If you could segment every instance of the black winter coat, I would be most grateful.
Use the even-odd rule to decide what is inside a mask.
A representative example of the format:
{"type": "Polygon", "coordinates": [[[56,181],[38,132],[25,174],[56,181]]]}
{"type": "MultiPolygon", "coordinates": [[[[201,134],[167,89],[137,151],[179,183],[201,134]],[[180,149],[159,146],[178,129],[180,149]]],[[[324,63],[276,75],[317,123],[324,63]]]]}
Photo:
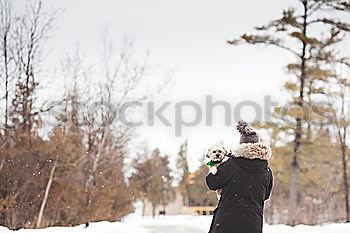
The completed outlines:
{"type": "Polygon", "coordinates": [[[241,144],[233,157],[218,167],[218,172],[214,175],[210,173],[206,176],[206,183],[210,190],[222,189],[222,194],[217,207],[214,211],[214,214],[209,233],[261,233],[263,224],[263,213],[264,201],[268,199],[271,193],[273,178],[271,170],[268,165],[268,160],[271,156],[271,150],[268,145],[261,143],[249,144],[251,143],[241,144]]]}

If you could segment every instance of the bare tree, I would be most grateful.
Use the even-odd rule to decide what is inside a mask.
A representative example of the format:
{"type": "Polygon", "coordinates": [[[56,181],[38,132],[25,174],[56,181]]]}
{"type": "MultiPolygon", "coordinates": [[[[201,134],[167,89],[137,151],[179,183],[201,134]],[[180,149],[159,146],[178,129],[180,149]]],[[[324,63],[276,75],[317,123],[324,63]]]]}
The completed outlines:
{"type": "MultiPolygon", "coordinates": [[[[0,2],[0,25],[1,47],[2,62],[1,66],[4,70],[5,88],[5,130],[7,130],[9,123],[9,88],[10,79],[15,80],[16,84],[14,93],[15,95],[12,99],[13,110],[11,113],[11,124],[15,129],[21,124],[23,130],[28,136],[29,145],[31,145],[31,138],[34,134],[33,129],[39,126],[39,115],[42,111],[34,108],[35,90],[39,83],[36,79],[36,75],[40,72],[41,66],[41,55],[44,43],[48,36],[58,12],[51,14],[47,14],[42,10],[42,0],[28,2],[26,6],[26,13],[22,15],[13,15],[10,3],[6,0],[0,2]],[[9,71],[13,68],[13,72],[9,71]]],[[[54,172],[51,173],[45,193],[38,219],[38,226],[40,226],[42,216],[50,189],[54,172]]]]}
{"type": "MultiPolygon", "coordinates": [[[[350,222],[349,190],[348,163],[348,154],[347,139],[348,129],[350,125],[349,112],[350,105],[346,99],[346,93],[349,93],[350,84],[349,80],[341,77],[341,73],[336,79],[336,87],[330,87],[328,93],[329,105],[333,118],[334,122],[333,123],[338,140],[341,154],[342,168],[342,175],[344,191],[344,198],[346,218],[346,222],[350,222]],[[339,106],[336,104],[339,103],[339,106]]],[[[338,63],[341,67],[345,65],[345,67],[349,68],[348,64],[341,62],[340,64],[338,63]]],[[[340,59],[340,61],[345,61],[344,59],[340,59]]]]}
{"type": "Polygon", "coordinates": [[[13,60],[13,58],[10,50],[11,28],[13,22],[12,9],[10,4],[8,0],[0,0],[0,26],[1,48],[1,57],[2,63],[1,67],[4,71],[2,72],[4,80],[5,86],[5,120],[4,125],[7,129],[8,121],[9,96],[9,90],[10,74],[11,64],[10,64],[13,60]]]}
{"type": "Polygon", "coordinates": [[[11,122],[17,126],[21,125],[22,131],[31,136],[34,128],[39,126],[38,123],[39,114],[41,113],[41,109],[35,109],[34,103],[35,97],[35,90],[39,84],[37,77],[41,70],[42,54],[44,42],[48,37],[54,23],[59,13],[59,11],[48,14],[43,11],[42,2],[41,0],[29,1],[26,6],[26,13],[17,17],[13,27],[14,27],[13,36],[12,38],[13,44],[14,61],[16,65],[15,72],[16,81],[15,88],[15,96],[12,100],[13,109],[11,122]]]}
{"type": "MultiPolygon", "coordinates": [[[[63,75],[72,83],[62,98],[63,106],[58,106],[60,115],[56,117],[57,124],[47,135],[50,140],[44,140],[39,134],[46,110],[38,105],[37,94],[43,62],[42,57],[44,46],[59,12],[48,14],[43,9],[43,0],[28,1],[25,14],[21,15],[11,15],[11,20],[1,15],[0,29],[1,37],[0,71],[4,70],[8,63],[9,73],[2,72],[5,82],[5,98],[12,111],[5,113],[5,121],[13,139],[13,149],[6,145],[0,147],[3,154],[0,163],[0,182],[5,183],[0,188],[0,222],[14,230],[23,227],[43,227],[56,224],[69,225],[92,221],[107,220],[115,221],[132,211],[132,197],[126,194],[128,189],[124,175],[124,160],[132,134],[130,127],[122,123],[118,114],[123,104],[129,100],[143,101],[156,92],[150,94],[143,91],[148,76],[147,53],[145,60],[140,62],[133,57],[132,43],[126,43],[115,58],[114,46],[106,48],[100,63],[93,64],[91,69],[83,64],[83,59],[72,58],[64,63],[63,75]],[[12,26],[9,34],[4,36],[8,24],[12,26]],[[63,205],[74,206],[75,210],[62,207],[63,205]],[[74,198],[74,193],[80,193],[79,198],[74,198]],[[9,209],[4,213],[2,207],[9,209]],[[25,179],[29,176],[35,179],[25,179]],[[23,169],[22,165],[29,169],[23,169]],[[67,183],[68,177],[71,182],[67,183]]],[[[6,2],[5,8],[1,8],[0,12],[10,13],[10,5],[6,2]]],[[[114,44],[109,40],[108,45],[114,44]]]]}

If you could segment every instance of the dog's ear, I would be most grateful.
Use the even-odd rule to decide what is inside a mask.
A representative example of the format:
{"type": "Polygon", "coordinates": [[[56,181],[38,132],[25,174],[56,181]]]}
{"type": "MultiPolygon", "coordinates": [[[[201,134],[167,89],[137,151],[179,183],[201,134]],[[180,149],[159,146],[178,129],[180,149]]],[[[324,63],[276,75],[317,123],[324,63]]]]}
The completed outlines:
{"type": "Polygon", "coordinates": [[[204,155],[208,158],[210,158],[210,149],[208,149],[206,155],[204,155]]]}

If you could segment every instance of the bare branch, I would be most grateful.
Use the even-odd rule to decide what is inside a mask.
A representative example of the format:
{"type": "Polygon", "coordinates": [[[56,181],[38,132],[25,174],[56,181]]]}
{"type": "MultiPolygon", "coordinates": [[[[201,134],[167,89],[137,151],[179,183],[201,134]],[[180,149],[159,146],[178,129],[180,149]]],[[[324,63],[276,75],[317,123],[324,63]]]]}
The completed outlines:
{"type": "Polygon", "coordinates": [[[308,22],[308,24],[322,23],[330,25],[335,27],[343,31],[350,32],[350,24],[339,21],[333,20],[326,18],[319,18],[321,19],[316,19],[308,22]]]}

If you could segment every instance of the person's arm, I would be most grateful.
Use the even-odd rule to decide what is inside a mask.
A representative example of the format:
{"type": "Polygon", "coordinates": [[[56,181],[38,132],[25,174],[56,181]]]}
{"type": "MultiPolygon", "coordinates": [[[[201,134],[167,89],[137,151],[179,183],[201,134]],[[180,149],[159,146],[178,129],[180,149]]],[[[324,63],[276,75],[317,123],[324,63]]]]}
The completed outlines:
{"type": "Polygon", "coordinates": [[[211,190],[215,190],[223,188],[226,184],[232,175],[234,171],[232,164],[234,162],[233,159],[229,159],[229,160],[219,166],[218,165],[218,170],[216,174],[214,175],[211,173],[209,173],[206,177],[206,183],[209,189],[211,190]]]}
{"type": "Polygon", "coordinates": [[[265,200],[269,199],[270,195],[271,195],[271,191],[273,186],[273,177],[270,166],[268,169],[270,170],[269,177],[270,175],[269,183],[267,191],[265,198],[265,200]]]}

